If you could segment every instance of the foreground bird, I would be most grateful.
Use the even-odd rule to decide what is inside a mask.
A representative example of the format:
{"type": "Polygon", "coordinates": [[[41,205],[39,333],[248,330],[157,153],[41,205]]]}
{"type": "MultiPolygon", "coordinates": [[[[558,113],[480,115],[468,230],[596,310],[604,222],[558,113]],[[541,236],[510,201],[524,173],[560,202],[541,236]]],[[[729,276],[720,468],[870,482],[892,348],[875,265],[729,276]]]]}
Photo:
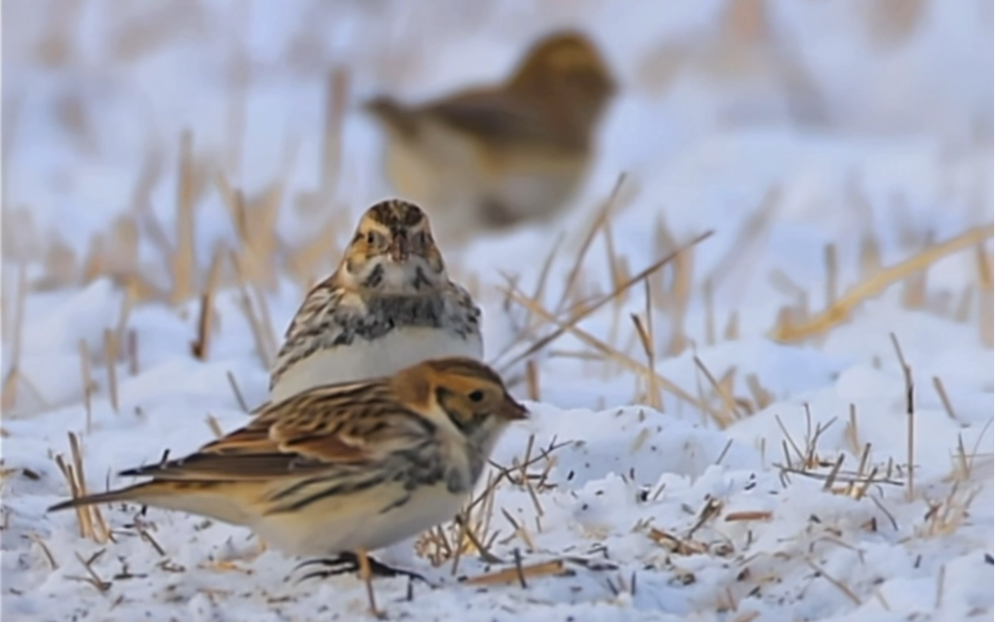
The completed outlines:
{"type": "Polygon", "coordinates": [[[441,240],[459,244],[475,231],[500,229],[524,220],[539,220],[553,216],[572,198],[585,176],[592,154],[595,129],[617,87],[594,45],[581,33],[566,31],[547,36],[532,47],[507,81],[500,86],[471,89],[420,105],[406,106],[387,96],[375,97],[365,105],[387,132],[386,175],[397,190],[433,210],[441,240]]]}
{"type": "MultiPolygon", "coordinates": [[[[262,409],[250,424],[206,445],[185,458],[123,471],[120,475],[153,477],[150,481],[114,491],[68,500],[51,507],[50,511],[98,503],[128,501],[197,514],[248,527],[277,548],[294,555],[325,555],[355,561],[368,586],[371,610],[377,611],[369,580],[373,567],[365,552],[393,544],[453,518],[472,491],[495,444],[510,421],[527,418],[527,410],[509,395],[501,379],[492,369],[470,358],[450,357],[419,363],[390,377],[318,387],[262,409]]],[[[390,574],[391,569],[377,563],[375,567],[390,574]]]]}
{"type": "Polygon", "coordinates": [[[335,273],[311,289],[291,322],[271,373],[270,400],[276,402],[316,386],[386,375],[423,360],[446,356],[464,356],[480,360],[484,356],[479,323],[480,311],[467,291],[448,278],[442,256],[433,240],[429,219],[417,205],[397,199],[380,202],[366,211],[335,273]]]}

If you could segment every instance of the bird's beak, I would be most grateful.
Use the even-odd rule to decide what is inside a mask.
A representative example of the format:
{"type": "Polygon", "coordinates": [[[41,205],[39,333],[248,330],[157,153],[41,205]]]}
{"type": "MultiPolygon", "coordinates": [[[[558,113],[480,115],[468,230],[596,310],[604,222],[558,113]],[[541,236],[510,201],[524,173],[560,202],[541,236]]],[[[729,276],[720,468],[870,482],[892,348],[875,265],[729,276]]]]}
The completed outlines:
{"type": "Polygon", "coordinates": [[[529,413],[527,409],[509,396],[506,396],[501,412],[501,415],[508,420],[523,420],[528,418],[529,413]]]}
{"type": "Polygon", "coordinates": [[[410,252],[410,246],[407,237],[404,233],[396,233],[393,237],[389,249],[390,258],[395,262],[403,262],[407,260],[410,252]]]}

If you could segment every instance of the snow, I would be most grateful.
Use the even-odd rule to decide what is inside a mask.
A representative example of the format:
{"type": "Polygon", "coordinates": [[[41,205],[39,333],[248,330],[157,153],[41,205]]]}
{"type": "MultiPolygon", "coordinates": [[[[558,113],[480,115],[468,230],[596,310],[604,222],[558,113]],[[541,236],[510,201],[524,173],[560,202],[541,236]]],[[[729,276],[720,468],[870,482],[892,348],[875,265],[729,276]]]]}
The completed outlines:
{"type": "MultiPolygon", "coordinates": [[[[23,265],[29,286],[42,276],[45,246],[55,237],[84,257],[94,236],[134,209],[135,189],[147,160],[162,162],[148,204],[169,237],[174,231],[179,132],[191,130],[197,162],[218,162],[234,186],[254,197],[279,178],[285,184],[277,231],[289,249],[305,243],[331,219],[341,246],[360,211],[391,192],[380,176],[380,135],[354,104],[381,88],[413,101],[504,74],[523,46],[552,26],[575,25],[591,31],[626,87],[602,125],[598,158],[574,210],[553,224],[483,237],[464,249],[443,249],[455,278],[472,286],[484,310],[485,347],[491,358],[506,350],[528,318],[523,308],[506,309],[503,274],[516,275],[521,292],[535,292],[551,241],[563,236],[540,302],[555,309],[592,217],[623,171],[628,176],[610,224],[616,251],[633,275],[669,251],[657,232],[663,225],[677,244],[714,229],[693,253],[693,285],[682,323],[661,304],[654,307],[655,370],[689,397],[662,390],[662,412],[650,407],[646,377],[603,355],[569,332],[536,357],[539,401],[526,400],[533,417],[504,436],[493,459],[502,466],[550,452],[529,467],[536,496],[514,475],[495,488],[490,528],[499,565],[468,554],[435,567],[408,541],[381,551],[381,561],[421,572],[436,586],[377,579],[378,600],[392,620],[834,620],[990,620],[993,616],[993,353],[985,340],[975,253],[957,252],[926,271],[926,304],[910,309],[899,283],[857,307],[849,321],[802,345],[770,340],[779,310],[804,296],[811,311],[827,305],[825,246],[837,248],[839,292],[861,280],[863,239],[873,235],[885,266],[914,255],[928,235],[941,241],[992,220],[992,3],[924,0],[916,27],[886,44],[875,38],[866,0],[766,3],[774,41],[807,70],[821,102],[818,122],[799,122],[782,78],[749,59],[769,57],[769,48],[742,55],[748,69],[734,79],[711,70],[725,2],[564,2],[434,3],[431,9],[406,3],[148,2],[137,8],[106,0],[86,0],[71,17],[63,3],[22,0],[4,3],[4,137],[3,373],[18,363],[17,401],[2,414],[2,589],[4,620],[347,620],[365,616],[365,589],[353,575],[296,583],[295,560],[259,546],[246,530],[176,513],[115,505],[101,510],[116,540],[99,544],[81,537],[72,512],[47,515],[44,509],[69,493],[53,455],[69,456],[68,431],[80,435],[89,490],[122,483],[115,471],[192,450],[212,437],[209,419],[227,431],[248,421],[228,379],[233,377],[250,408],[266,399],[267,377],[236,287],[218,291],[208,360],[192,358],[200,302],[140,302],[125,313],[125,289],[107,275],[81,285],[29,291],[17,331],[18,274],[23,265]],[[326,72],[348,65],[352,91],[342,136],[342,165],[326,210],[300,207],[300,198],[320,187],[326,72]],[[560,559],[570,574],[476,586],[459,581],[512,567],[516,548],[525,566],[560,559]],[[104,339],[124,321],[139,348],[137,374],[123,356],[115,365],[117,406],[112,402],[104,339]],[[668,45],[685,48],[687,61],[666,86],[652,83],[651,61],[668,45]],[[913,488],[909,497],[907,388],[891,335],[895,334],[914,384],[913,488]],[[876,481],[862,494],[839,494],[869,445],[865,475],[876,467],[876,481]],[[126,27],[152,20],[168,25],[168,38],[127,41],[126,27]],[[41,42],[64,26],[70,49],[61,59],[43,61],[41,42]],[[247,59],[244,110],[230,100],[239,58],[247,59]],[[94,388],[87,400],[80,369],[80,341],[88,344],[94,388]],[[741,402],[727,414],[702,367],[729,390],[741,402]],[[744,247],[738,238],[762,209],[768,217],[744,247]],[[690,347],[672,355],[667,345],[682,326],[690,347]],[[823,480],[841,454],[844,461],[832,492],[823,480]],[[86,559],[107,590],[86,581],[86,559]],[[735,338],[723,336],[733,312],[738,318],[735,338]],[[761,404],[749,378],[770,395],[761,404]],[[681,541],[672,551],[663,533],[681,541]]],[[[646,358],[629,316],[645,312],[644,291],[638,286],[620,306],[610,302],[577,326],[643,365],[646,358]]],[[[196,210],[196,252],[204,270],[217,240],[236,241],[227,209],[209,178],[196,210]]],[[[266,297],[273,335],[280,336],[303,296],[302,285],[283,275],[266,297]]],[[[612,290],[606,241],[600,233],[587,251],[579,285],[592,296],[612,290]]],[[[141,232],[139,260],[154,280],[169,273],[146,231],[141,232]]],[[[522,376],[523,364],[501,367],[526,347],[518,343],[496,361],[509,379],[522,376]]],[[[336,249],[327,249],[312,278],[334,266],[336,249]]],[[[671,272],[654,289],[673,287],[671,272]]]]}

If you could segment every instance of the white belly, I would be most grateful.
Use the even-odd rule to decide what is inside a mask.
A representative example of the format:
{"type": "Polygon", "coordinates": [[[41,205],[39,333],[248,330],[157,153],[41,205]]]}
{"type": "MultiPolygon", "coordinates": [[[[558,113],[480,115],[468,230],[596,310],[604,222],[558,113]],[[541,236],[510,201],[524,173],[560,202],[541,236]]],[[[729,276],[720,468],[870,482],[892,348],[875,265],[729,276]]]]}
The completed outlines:
{"type": "Polygon", "coordinates": [[[428,359],[449,356],[464,356],[480,360],[483,355],[482,343],[479,335],[464,339],[454,334],[437,328],[419,327],[406,327],[394,330],[373,341],[357,338],[351,344],[317,351],[311,355],[298,361],[284,372],[271,391],[271,401],[275,403],[312,388],[329,384],[359,380],[393,374],[401,369],[428,359]]]}
{"type": "Polygon", "coordinates": [[[392,498],[399,498],[403,493],[398,485],[389,490],[378,488],[344,498],[331,498],[308,507],[307,513],[283,513],[266,516],[252,526],[262,539],[288,554],[304,556],[332,556],[361,548],[372,551],[400,542],[435,526],[453,520],[468,496],[449,493],[444,482],[432,487],[421,487],[404,505],[383,511],[392,498]]]}

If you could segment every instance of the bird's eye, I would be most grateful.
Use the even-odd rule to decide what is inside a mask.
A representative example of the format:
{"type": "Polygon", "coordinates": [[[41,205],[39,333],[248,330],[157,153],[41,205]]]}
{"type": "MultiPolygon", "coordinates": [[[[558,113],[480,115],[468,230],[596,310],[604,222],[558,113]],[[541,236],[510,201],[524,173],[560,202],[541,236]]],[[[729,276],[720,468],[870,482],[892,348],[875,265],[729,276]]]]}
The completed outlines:
{"type": "Polygon", "coordinates": [[[479,402],[484,399],[484,395],[483,391],[479,390],[475,390],[468,395],[468,398],[473,402],[479,402]]]}
{"type": "Polygon", "coordinates": [[[371,245],[375,244],[377,240],[377,233],[373,231],[369,231],[371,232],[368,232],[366,237],[367,239],[367,243],[371,245]]]}

